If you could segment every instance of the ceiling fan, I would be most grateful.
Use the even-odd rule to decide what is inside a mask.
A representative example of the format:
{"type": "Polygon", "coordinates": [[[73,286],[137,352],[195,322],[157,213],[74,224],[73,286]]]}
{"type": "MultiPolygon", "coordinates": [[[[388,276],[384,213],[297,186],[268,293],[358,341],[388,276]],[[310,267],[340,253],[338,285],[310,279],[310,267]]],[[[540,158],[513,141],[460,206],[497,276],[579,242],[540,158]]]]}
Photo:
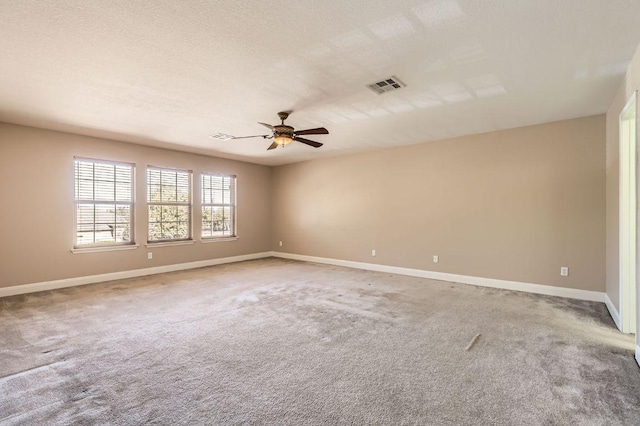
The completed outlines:
{"type": "Polygon", "coordinates": [[[232,139],[241,139],[259,137],[266,139],[273,139],[273,143],[266,150],[276,149],[279,145],[283,147],[294,141],[298,142],[317,148],[321,147],[324,144],[300,137],[302,135],[314,135],[329,134],[328,130],[323,127],[297,131],[292,127],[284,124],[284,121],[289,117],[290,112],[278,112],[278,115],[281,120],[281,124],[277,125],[271,125],[266,123],[258,122],[260,124],[272,130],[272,134],[237,137],[233,137],[232,139]]]}

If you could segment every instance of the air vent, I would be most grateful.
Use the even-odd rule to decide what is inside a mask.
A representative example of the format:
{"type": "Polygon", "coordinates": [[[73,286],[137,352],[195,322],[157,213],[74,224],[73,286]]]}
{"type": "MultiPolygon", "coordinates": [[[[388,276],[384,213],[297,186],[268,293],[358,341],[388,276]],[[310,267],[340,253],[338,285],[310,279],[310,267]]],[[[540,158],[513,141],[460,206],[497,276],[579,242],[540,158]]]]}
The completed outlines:
{"type": "Polygon", "coordinates": [[[367,87],[379,95],[387,92],[394,91],[406,86],[405,84],[400,81],[396,76],[392,76],[388,78],[378,82],[367,85],[367,87]]]}
{"type": "Polygon", "coordinates": [[[222,133],[216,133],[209,136],[213,139],[224,141],[229,140],[234,138],[234,136],[222,133]]]}

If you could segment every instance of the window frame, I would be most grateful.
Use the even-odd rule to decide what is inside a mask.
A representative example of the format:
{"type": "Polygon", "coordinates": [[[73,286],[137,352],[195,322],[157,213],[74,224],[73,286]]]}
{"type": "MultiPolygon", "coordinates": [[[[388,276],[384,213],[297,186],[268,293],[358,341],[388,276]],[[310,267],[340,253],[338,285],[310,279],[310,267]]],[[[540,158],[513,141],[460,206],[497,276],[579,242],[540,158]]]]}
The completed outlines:
{"type": "MultiPolygon", "coordinates": [[[[135,225],[136,197],[135,191],[136,185],[136,167],[135,163],[119,161],[99,159],[81,156],[74,156],[73,161],[74,179],[73,177],[74,193],[74,235],[72,252],[93,251],[127,249],[136,248],[137,246],[135,239],[135,225]],[[106,243],[78,244],[78,204],[109,205],[124,205],[129,206],[129,241],[106,243]],[[131,171],[131,202],[115,201],[116,195],[114,190],[114,201],[109,201],[95,200],[95,165],[98,164],[130,167],[131,171]],[[94,182],[94,191],[93,200],[82,200],[78,198],[78,186],[77,161],[92,162],[94,169],[94,173],[92,181],[94,182]]],[[[94,214],[94,241],[95,239],[95,212],[94,214]]],[[[114,185],[117,183],[114,175],[114,185]]]]}
{"type": "Polygon", "coordinates": [[[237,215],[237,175],[233,174],[227,174],[207,172],[202,172],[200,175],[200,192],[201,228],[200,237],[202,242],[209,242],[229,240],[234,240],[238,238],[237,215]],[[230,215],[232,222],[232,231],[230,235],[213,236],[204,236],[205,227],[204,224],[204,209],[207,207],[230,207],[230,215]],[[205,203],[205,195],[204,180],[206,177],[213,178],[230,178],[231,180],[230,199],[231,197],[230,203],[213,203],[213,197],[211,196],[211,203],[205,203]]]}
{"type": "Polygon", "coordinates": [[[188,243],[193,241],[193,170],[148,165],[145,173],[146,183],[147,221],[147,245],[183,244],[188,243]],[[148,219],[151,210],[151,206],[164,206],[184,206],[188,207],[188,236],[184,238],[161,239],[151,240],[150,226],[152,222],[148,219]],[[149,170],[165,171],[175,173],[188,173],[188,203],[172,202],[155,202],[151,201],[149,174],[149,170]]]}

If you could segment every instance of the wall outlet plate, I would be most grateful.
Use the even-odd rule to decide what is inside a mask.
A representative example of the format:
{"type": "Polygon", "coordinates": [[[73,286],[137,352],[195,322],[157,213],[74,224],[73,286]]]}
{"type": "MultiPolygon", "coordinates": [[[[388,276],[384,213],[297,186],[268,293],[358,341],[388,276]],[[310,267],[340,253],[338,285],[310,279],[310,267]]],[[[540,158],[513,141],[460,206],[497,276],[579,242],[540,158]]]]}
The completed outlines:
{"type": "Polygon", "coordinates": [[[438,255],[434,255],[433,258],[433,263],[438,263],[439,261],[439,257],[438,255]]]}
{"type": "Polygon", "coordinates": [[[150,260],[154,257],[153,256],[152,252],[148,252],[147,256],[148,260],[150,260]]]}
{"type": "Polygon", "coordinates": [[[283,242],[281,241],[279,241],[279,246],[282,247],[283,246],[283,242]]]}
{"type": "Polygon", "coordinates": [[[376,251],[377,250],[373,249],[371,251],[371,256],[375,257],[376,255],[376,251]]]}
{"type": "Polygon", "coordinates": [[[567,267],[561,267],[560,270],[560,275],[563,276],[568,276],[569,274],[569,268],[567,267]]]}

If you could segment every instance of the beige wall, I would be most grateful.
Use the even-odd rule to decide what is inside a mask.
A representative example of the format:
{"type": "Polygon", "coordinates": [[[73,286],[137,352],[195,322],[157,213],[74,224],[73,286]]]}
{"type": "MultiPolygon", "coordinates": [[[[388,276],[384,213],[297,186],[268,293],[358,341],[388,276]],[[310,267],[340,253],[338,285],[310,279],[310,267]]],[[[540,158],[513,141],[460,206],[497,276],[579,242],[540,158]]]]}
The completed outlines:
{"type": "MultiPolygon", "coordinates": [[[[0,186],[3,243],[0,247],[0,287],[254,253],[273,249],[287,252],[582,289],[604,291],[605,276],[605,116],[597,116],[467,137],[271,168],[240,162],[0,123],[0,179],[17,184],[0,186]],[[145,165],[185,168],[198,172],[209,171],[238,174],[238,241],[146,249],[145,165]],[[73,156],[133,162],[137,165],[136,241],[142,246],[135,250],[72,255],[70,251],[73,239],[73,156]],[[570,277],[559,277],[560,265],[571,267],[570,277]],[[430,262],[433,254],[440,255],[440,264],[430,262]],[[150,249],[154,255],[153,261],[146,260],[150,249]],[[371,248],[378,251],[376,258],[370,256],[371,248]]],[[[194,208],[194,230],[197,236],[199,212],[194,208]]],[[[194,184],[194,200],[199,198],[198,186],[194,184]]]]}
{"type": "Polygon", "coordinates": [[[325,159],[276,167],[273,176],[273,249],[292,253],[405,267],[597,291],[605,291],[605,115],[590,117],[335,158],[325,159]],[[560,266],[570,266],[570,277],[560,277],[560,266]],[[432,263],[432,255],[440,255],[440,264],[432,263]],[[377,249],[377,257],[371,257],[371,249],[377,249]]]}
{"type": "MultiPolygon", "coordinates": [[[[69,134],[0,123],[0,187],[2,239],[0,246],[0,287],[105,273],[262,252],[270,250],[270,206],[271,168],[240,162],[69,134]],[[184,246],[146,248],[145,170],[147,165],[189,169],[194,171],[194,200],[199,200],[198,173],[204,171],[238,175],[238,241],[203,244],[196,238],[196,244],[184,246]],[[135,250],[77,254],[71,254],[74,235],[74,187],[73,156],[130,162],[136,164],[136,188],[137,198],[135,239],[141,246],[135,250]],[[153,260],[147,260],[147,251],[153,251],[153,260]]],[[[199,236],[200,211],[194,207],[194,235],[199,236]]]]}

